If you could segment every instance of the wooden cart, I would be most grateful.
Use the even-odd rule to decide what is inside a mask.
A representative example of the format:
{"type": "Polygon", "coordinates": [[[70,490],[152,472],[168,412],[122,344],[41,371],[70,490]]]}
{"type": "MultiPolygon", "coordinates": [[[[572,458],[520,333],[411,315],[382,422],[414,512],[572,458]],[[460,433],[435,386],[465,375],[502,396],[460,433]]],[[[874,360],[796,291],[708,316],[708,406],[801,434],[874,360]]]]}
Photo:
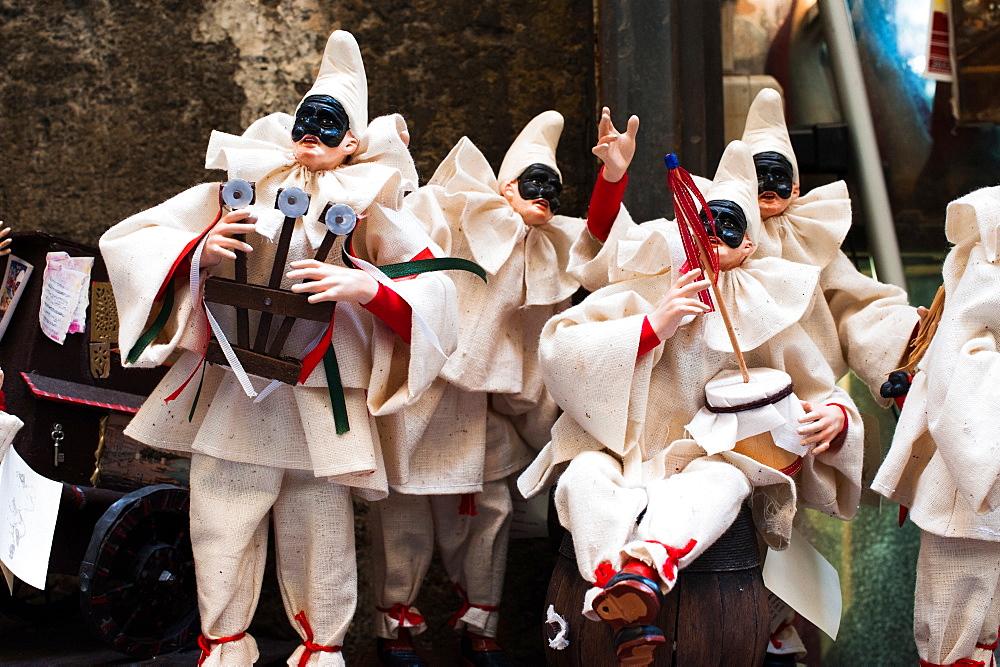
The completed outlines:
{"type": "MultiPolygon", "coordinates": [[[[186,461],[163,455],[126,438],[121,431],[163,375],[164,369],[122,369],[117,345],[117,314],[105,266],[97,249],[37,232],[12,234],[11,253],[35,267],[0,342],[0,366],[5,372],[6,411],[19,417],[25,424],[12,444],[19,454],[37,473],[64,483],[48,572],[78,576],[81,608],[88,623],[109,645],[126,654],[140,659],[169,652],[194,640],[199,630],[193,561],[189,537],[186,461]],[[62,346],[46,337],[38,326],[46,256],[49,252],[65,252],[72,256],[94,257],[85,332],[68,335],[62,346]]],[[[0,595],[0,602],[12,602],[5,589],[0,595]]]]}

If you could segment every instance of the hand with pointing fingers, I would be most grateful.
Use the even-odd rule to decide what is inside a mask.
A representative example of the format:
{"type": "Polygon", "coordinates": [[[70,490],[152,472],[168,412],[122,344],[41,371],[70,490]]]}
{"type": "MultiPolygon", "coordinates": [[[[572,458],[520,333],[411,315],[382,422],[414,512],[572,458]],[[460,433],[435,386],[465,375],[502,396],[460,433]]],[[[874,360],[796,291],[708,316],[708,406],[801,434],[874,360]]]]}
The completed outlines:
{"type": "Polygon", "coordinates": [[[629,118],[625,134],[618,132],[612,122],[609,108],[604,106],[598,128],[599,140],[592,152],[604,162],[604,179],[610,183],[618,182],[623,178],[633,158],[635,151],[635,139],[639,126],[639,118],[634,115],[629,118]]]}
{"type": "Polygon", "coordinates": [[[695,269],[685,274],[678,279],[666,294],[656,310],[648,316],[648,321],[660,340],[665,340],[673,336],[685,316],[708,313],[709,307],[697,299],[697,293],[710,287],[711,283],[707,280],[696,280],[701,274],[701,269],[695,269]]]}

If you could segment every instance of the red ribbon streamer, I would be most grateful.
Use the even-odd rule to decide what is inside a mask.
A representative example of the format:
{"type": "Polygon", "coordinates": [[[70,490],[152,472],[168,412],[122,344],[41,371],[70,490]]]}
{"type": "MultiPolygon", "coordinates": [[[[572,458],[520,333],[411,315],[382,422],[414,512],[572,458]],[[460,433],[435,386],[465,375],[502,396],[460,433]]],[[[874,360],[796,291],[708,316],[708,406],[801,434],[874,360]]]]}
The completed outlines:
{"type": "Polygon", "coordinates": [[[342,646],[327,646],[314,643],[314,637],[313,632],[304,611],[301,611],[293,617],[299,622],[306,634],[306,638],[302,644],[305,649],[298,663],[299,667],[305,667],[312,655],[319,652],[326,652],[335,653],[341,650],[342,646]]]}

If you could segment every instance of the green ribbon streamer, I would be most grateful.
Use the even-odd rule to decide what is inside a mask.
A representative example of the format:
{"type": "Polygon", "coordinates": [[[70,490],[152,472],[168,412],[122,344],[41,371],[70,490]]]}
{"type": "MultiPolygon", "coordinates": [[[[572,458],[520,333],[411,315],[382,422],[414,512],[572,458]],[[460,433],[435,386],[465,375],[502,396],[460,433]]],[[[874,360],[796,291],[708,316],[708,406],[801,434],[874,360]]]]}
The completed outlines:
{"type": "Polygon", "coordinates": [[[377,267],[390,278],[409,276],[433,271],[450,270],[462,270],[473,273],[481,278],[484,282],[488,282],[487,274],[483,267],[472,261],[454,257],[444,257],[440,258],[431,258],[391,264],[377,267]]]}
{"type": "Polygon", "coordinates": [[[349,431],[350,427],[345,397],[337,359],[332,342],[323,357],[323,361],[327,377],[327,382],[337,434],[341,435],[349,431]]]}
{"type": "Polygon", "coordinates": [[[173,287],[171,284],[166,290],[164,296],[161,309],[154,321],[144,333],[139,338],[129,352],[126,358],[128,363],[134,364],[143,352],[154,339],[158,336],[165,326],[172,311],[174,300],[174,292],[173,287]]]}

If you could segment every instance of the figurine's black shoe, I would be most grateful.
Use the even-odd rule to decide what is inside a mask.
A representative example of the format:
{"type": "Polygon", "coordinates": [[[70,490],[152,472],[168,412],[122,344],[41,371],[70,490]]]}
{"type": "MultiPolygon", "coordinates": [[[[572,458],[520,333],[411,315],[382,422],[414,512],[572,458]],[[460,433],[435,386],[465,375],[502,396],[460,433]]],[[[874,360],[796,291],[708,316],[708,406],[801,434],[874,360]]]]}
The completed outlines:
{"type": "Polygon", "coordinates": [[[778,654],[767,652],[761,667],[793,667],[798,664],[795,654],[778,654]]]}
{"type": "Polygon", "coordinates": [[[661,630],[656,625],[629,625],[616,632],[612,640],[620,667],[645,667],[653,663],[655,648],[667,642],[661,630]]]}
{"type": "Polygon", "coordinates": [[[411,647],[391,647],[392,641],[381,638],[377,638],[377,657],[382,664],[392,667],[428,667],[428,663],[411,647]]]}
{"type": "Polygon", "coordinates": [[[495,639],[469,633],[463,633],[460,644],[463,667],[513,667],[513,663],[509,661],[495,639]]]}

